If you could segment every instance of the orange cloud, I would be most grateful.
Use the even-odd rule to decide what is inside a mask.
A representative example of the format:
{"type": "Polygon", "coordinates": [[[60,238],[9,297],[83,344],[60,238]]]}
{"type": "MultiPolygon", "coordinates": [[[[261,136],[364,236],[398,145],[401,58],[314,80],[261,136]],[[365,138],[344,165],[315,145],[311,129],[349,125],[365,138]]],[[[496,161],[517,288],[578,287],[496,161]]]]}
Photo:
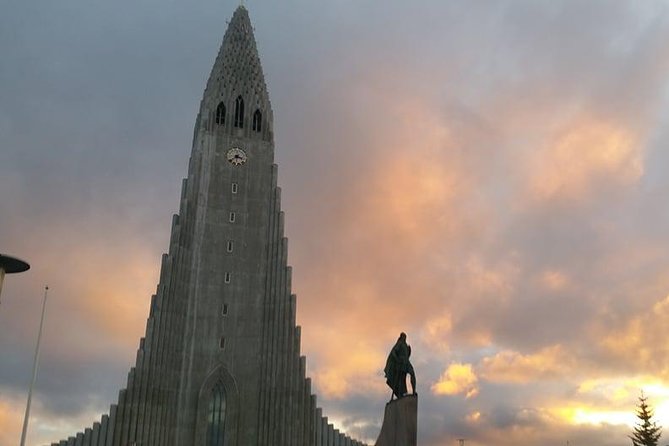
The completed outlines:
{"type": "Polygon", "coordinates": [[[609,402],[609,407],[619,408],[623,405],[629,407],[635,404],[640,391],[653,398],[669,401],[669,386],[655,376],[649,375],[643,375],[631,376],[620,375],[616,376],[591,378],[586,380],[579,385],[578,390],[579,395],[604,399],[609,402]]]}
{"type": "MultiPolygon", "coordinates": [[[[308,217],[318,219],[308,230],[317,231],[308,249],[290,253],[295,272],[293,284],[300,297],[298,319],[304,327],[303,348],[309,355],[314,382],[326,397],[341,397],[364,382],[385,393],[385,386],[382,372],[387,352],[401,330],[408,333],[410,344],[415,338],[435,340],[444,349],[448,348],[447,336],[451,324],[448,320],[449,285],[439,274],[442,269],[460,267],[450,259],[452,247],[468,239],[483,227],[482,219],[474,218],[477,209],[471,197],[473,181],[461,164],[458,151],[452,148],[451,137],[443,122],[421,101],[392,99],[382,96],[374,106],[389,110],[393,118],[387,132],[379,132],[364,150],[371,155],[360,159],[359,171],[335,189],[325,186],[321,194],[329,205],[327,212],[310,213],[308,217]],[[324,312],[339,323],[338,327],[323,327],[321,323],[324,312]],[[441,320],[424,323],[436,314],[442,315],[441,320]],[[361,358],[355,359],[353,345],[362,352],[361,358]],[[359,346],[359,339],[369,340],[365,346],[359,346]]],[[[416,351],[416,360],[420,360],[421,352],[416,351]]],[[[303,239],[312,235],[301,233],[303,239]]]]}
{"type": "Polygon", "coordinates": [[[466,418],[470,423],[475,423],[481,420],[481,412],[477,411],[472,411],[474,412],[469,413],[466,418]]]}
{"type": "Polygon", "coordinates": [[[436,383],[431,386],[432,392],[437,395],[452,395],[463,394],[467,399],[475,396],[479,393],[478,384],[478,379],[473,369],[471,364],[453,363],[447,368],[436,383]]]}
{"type": "Polygon", "coordinates": [[[557,291],[564,289],[569,283],[569,279],[566,274],[560,271],[554,270],[548,270],[543,272],[540,279],[543,286],[550,290],[557,291]]]}
{"type": "Polygon", "coordinates": [[[629,427],[633,425],[638,421],[635,415],[635,409],[638,402],[638,397],[641,391],[650,398],[650,402],[655,414],[655,420],[661,425],[669,424],[669,387],[653,376],[616,376],[608,377],[587,379],[579,385],[576,394],[567,399],[554,400],[546,403],[546,411],[563,422],[573,425],[623,425],[629,427]]]}
{"type": "Polygon", "coordinates": [[[560,345],[556,345],[543,349],[536,353],[524,355],[514,351],[505,350],[491,357],[487,357],[482,360],[479,368],[481,374],[487,381],[496,382],[526,383],[539,380],[554,379],[564,379],[565,374],[573,372],[574,360],[568,351],[560,345]]]}
{"type": "Polygon", "coordinates": [[[516,280],[520,272],[514,261],[513,254],[502,262],[492,265],[487,264],[480,256],[471,256],[465,263],[464,271],[468,289],[475,294],[492,294],[496,296],[496,299],[506,299],[514,288],[516,280]]]}
{"type": "Polygon", "coordinates": [[[599,328],[605,332],[600,335],[599,346],[609,355],[616,359],[623,367],[630,366],[637,370],[642,370],[646,373],[654,373],[663,379],[669,379],[669,347],[666,342],[669,332],[666,322],[669,318],[669,295],[663,299],[657,302],[645,312],[633,316],[621,326],[599,328]]]}
{"type": "Polygon", "coordinates": [[[423,341],[430,346],[443,352],[449,350],[449,344],[447,337],[450,333],[452,329],[452,322],[450,314],[445,314],[445,315],[428,320],[424,326],[422,336],[423,341]]]}
{"type": "Polygon", "coordinates": [[[17,444],[21,434],[22,419],[23,421],[22,411],[18,405],[12,404],[8,401],[4,401],[0,400],[0,444],[4,445],[17,444]]]}
{"type": "Polygon", "coordinates": [[[460,189],[459,173],[438,163],[438,157],[430,156],[430,150],[413,149],[413,153],[405,157],[401,156],[402,150],[398,148],[396,152],[399,156],[394,156],[382,164],[372,178],[371,183],[364,188],[370,192],[367,198],[368,211],[367,216],[375,226],[386,230],[389,236],[400,237],[416,249],[424,249],[436,231],[452,231],[456,229],[457,217],[447,214],[446,210],[450,208],[460,189]]]}
{"type": "Polygon", "coordinates": [[[318,394],[326,398],[340,399],[355,392],[374,393],[380,395],[384,393],[386,389],[385,381],[382,371],[385,359],[378,351],[364,345],[358,344],[353,347],[349,345],[342,345],[328,353],[334,355],[339,354],[340,362],[334,367],[321,367],[315,370],[312,377],[318,389],[318,394]]]}
{"type": "Polygon", "coordinates": [[[553,198],[581,198],[594,188],[596,182],[602,179],[624,185],[629,184],[640,178],[643,173],[643,147],[637,135],[629,129],[596,116],[585,116],[581,115],[561,129],[545,147],[537,152],[531,165],[530,188],[534,197],[541,200],[553,198]]]}
{"type": "Polygon", "coordinates": [[[580,425],[584,424],[593,425],[623,425],[632,426],[635,421],[635,416],[632,410],[616,411],[603,407],[573,404],[568,404],[564,406],[552,408],[548,410],[552,415],[566,423],[574,425],[580,425]]]}

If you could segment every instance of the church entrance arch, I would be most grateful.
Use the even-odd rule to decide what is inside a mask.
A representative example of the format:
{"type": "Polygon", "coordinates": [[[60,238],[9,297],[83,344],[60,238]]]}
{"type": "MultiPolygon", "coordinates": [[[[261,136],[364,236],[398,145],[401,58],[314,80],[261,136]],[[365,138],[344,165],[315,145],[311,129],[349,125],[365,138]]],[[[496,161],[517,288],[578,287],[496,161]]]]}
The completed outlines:
{"type": "Polygon", "coordinates": [[[239,394],[235,380],[222,364],[211,372],[205,380],[200,389],[198,400],[195,440],[193,444],[197,446],[237,446],[239,411],[239,394]]]}
{"type": "Polygon", "coordinates": [[[206,442],[206,446],[224,446],[225,423],[226,411],[226,398],[225,389],[221,382],[220,382],[215,385],[210,397],[210,402],[207,417],[208,421],[207,425],[206,442]]]}

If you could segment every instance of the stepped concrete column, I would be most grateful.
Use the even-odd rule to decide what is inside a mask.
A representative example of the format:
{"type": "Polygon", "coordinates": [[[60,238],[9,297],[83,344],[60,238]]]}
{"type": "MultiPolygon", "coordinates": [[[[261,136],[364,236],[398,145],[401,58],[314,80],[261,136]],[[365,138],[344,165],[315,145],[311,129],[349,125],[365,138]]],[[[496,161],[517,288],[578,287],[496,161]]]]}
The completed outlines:
{"type": "Polygon", "coordinates": [[[417,446],[417,395],[408,395],[390,402],[386,404],[383,423],[379,436],[374,446],[417,446]]]}

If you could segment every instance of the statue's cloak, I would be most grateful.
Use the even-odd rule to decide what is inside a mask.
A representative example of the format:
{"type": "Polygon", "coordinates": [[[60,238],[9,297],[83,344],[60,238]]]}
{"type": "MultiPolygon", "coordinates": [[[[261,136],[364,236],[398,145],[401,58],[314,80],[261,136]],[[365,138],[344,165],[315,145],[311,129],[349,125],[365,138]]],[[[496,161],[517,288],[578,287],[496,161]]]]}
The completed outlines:
{"type": "Polygon", "coordinates": [[[394,394],[399,398],[407,393],[406,376],[408,372],[409,358],[408,347],[406,343],[398,340],[388,355],[384,371],[387,385],[392,389],[394,394]]]}

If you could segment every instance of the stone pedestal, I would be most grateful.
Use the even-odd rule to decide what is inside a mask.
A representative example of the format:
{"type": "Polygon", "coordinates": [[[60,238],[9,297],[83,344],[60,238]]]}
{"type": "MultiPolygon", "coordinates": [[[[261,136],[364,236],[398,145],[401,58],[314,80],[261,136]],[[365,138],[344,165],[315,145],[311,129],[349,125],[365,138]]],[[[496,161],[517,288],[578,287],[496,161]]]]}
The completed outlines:
{"type": "Polygon", "coordinates": [[[416,446],[417,442],[417,395],[409,395],[386,404],[383,423],[379,436],[374,446],[416,446]]]}

